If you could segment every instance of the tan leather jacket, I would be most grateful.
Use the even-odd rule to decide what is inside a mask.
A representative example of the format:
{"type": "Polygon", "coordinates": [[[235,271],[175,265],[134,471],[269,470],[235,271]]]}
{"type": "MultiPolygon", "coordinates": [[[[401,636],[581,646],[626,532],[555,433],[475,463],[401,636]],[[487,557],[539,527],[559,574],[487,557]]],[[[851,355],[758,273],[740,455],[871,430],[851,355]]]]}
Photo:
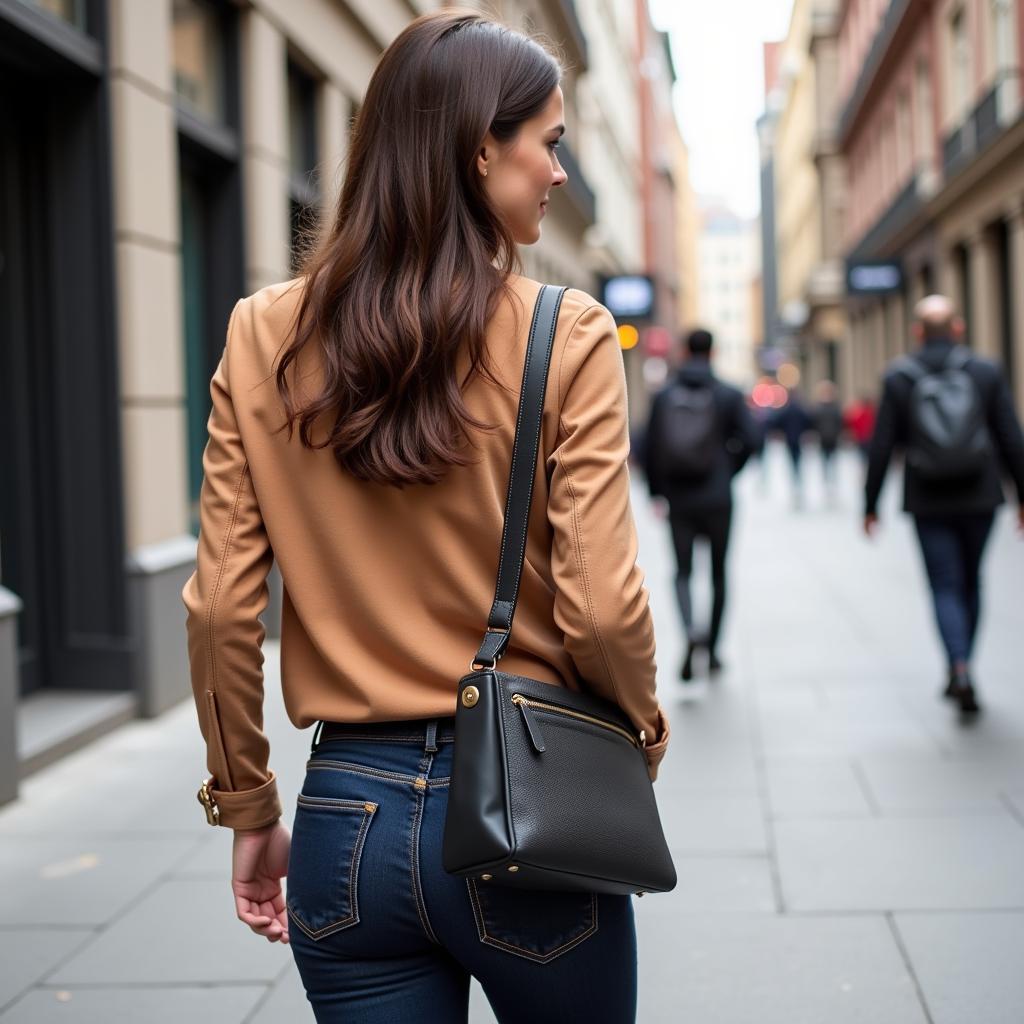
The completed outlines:
{"type": "MultiPolygon", "coordinates": [[[[493,596],[514,430],[530,318],[539,283],[515,276],[510,282],[517,302],[504,301],[488,326],[486,344],[498,386],[478,374],[464,389],[470,412],[499,429],[477,433],[477,463],[451,469],[440,484],[401,489],[361,482],[341,471],[329,448],[312,451],[275,429],[285,420],[273,373],[290,331],[302,289],[301,279],[268,287],[237,304],[230,321],[225,349],[211,384],[212,406],[204,465],[197,569],[184,587],[192,684],[222,825],[255,829],[282,814],[262,723],[264,629],[257,618],[268,602],[267,573],[276,558],[284,583],[280,657],[285,704],[292,723],[303,729],[319,719],[354,722],[396,720],[455,714],[457,683],[479,647],[493,596]]],[[[502,669],[575,689],[585,688],[619,704],[647,738],[652,778],[668,744],[668,726],[655,697],[655,639],[630,503],[625,375],[614,320],[587,294],[569,289],[562,303],[552,356],[519,601],[502,669]]],[[[307,345],[299,362],[303,376],[317,383],[316,345],[307,345]]]]}

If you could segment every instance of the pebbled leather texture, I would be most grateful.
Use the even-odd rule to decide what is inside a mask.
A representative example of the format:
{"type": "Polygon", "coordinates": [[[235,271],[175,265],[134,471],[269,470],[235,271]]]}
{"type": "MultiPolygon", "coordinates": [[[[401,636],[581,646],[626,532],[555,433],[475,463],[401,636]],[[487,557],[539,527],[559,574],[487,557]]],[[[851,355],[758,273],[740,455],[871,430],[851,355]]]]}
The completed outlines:
{"type": "Polygon", "coordinates": [[[543,731],[545,751],[537,751],[513,695],[522,694],[530,699],[605,720],[635,736],[635,730],[617,707],[598,698],[512,674],[490,671],[467,674],[460,682],[460,690],[475,685],[481,697],[472,709],[459,705],[442,863],[449,872],[469,876],[492,875],[492,883],[531,889],[577,890],[620,894],[669,891],[676,885],[676,873],[663,832],[643,750],[623,736],[598,725],[534,706],[530,709],[543,731]],[[490,821],[491,834],[498,822],[507,822],[508,845],[481,843],[481,821],[490,821]],[[479,757],[481,734],[487,736],[488,758],[479,757]],[[495,797],[507,802],[498,808],[495,797]]]}
{"type": "Polygon", "coordinates": [[[618,707],[599,698],[495,669],[509,638],[519,587],[549,361],[563,290],[543,286],[538,297],[529,336],[507,497],[495,597],[474,666],[486,666],[460,679],[451,780],[442,851],[442,864],[448,872],[471,877],[490,875],[490,883],[526,889],[574,890],[623,894],[672,890],[677,876],[663,832],[643,750],[631,722],[618,707]],[[516,695],[554,707],[530,706],[526,716],[513,699],[516,695]],[[463,692],[474,686],[479,695],[475,701],[463,702],[463,692]]]}

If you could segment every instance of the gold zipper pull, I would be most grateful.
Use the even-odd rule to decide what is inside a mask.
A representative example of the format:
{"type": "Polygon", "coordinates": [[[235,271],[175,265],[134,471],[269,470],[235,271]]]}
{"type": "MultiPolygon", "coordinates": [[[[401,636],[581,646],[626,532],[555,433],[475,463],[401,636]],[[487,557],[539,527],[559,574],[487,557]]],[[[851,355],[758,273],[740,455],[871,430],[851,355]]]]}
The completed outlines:
{"type": "Polygon", "coordinates": [[[512,702],[518,705],[522,714],[525,726],[535,750],[539,753],[545,752],[546,747],[536,719],[531,710],[527,701],[519,693],[512,696],[512,702]]]}

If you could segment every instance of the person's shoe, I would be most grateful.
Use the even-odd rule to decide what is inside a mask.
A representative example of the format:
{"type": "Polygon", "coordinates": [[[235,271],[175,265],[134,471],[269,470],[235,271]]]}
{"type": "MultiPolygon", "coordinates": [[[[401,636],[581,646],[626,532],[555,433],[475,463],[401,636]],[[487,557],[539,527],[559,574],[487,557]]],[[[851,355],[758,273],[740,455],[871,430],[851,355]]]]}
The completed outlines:
{"type": "Polygon", "coordinates": [[[953,699],[957,701],[961,715],[975,715],[981,711],[971,679],[968,673],[960,672],[955,674],[950,684],[953,699]]]}
{"type": "Polygon", "coordinates": [[[967,685],[959,688],[957,697],[961,714],[969,715],[973,715],[977,714],[981,711],[981,707],[977,700],[974,688],[969,682],[967,685]]]}
{"type": "Polygon", "coordinates": [[[710,651],[708,655],[708,669],[709,675],[716,675],[723,670],[723,665],[721,661],[717,656],[715,652],[710,651]]]}
{"type": "Polygon", "coordinates": [[[695,645],[691,642],[687,646],[686,654],[680,672],[680,676],[682,680],[688,682],[693,679],[693,657],[695,649],[695,645]]]}
{"type": "Polygon", "coordinates": [[[957,697],[957,682],[955,672],[951,669],[949,673],[947,685],[942,693],[942,698],[955,700],[957,697]]]}

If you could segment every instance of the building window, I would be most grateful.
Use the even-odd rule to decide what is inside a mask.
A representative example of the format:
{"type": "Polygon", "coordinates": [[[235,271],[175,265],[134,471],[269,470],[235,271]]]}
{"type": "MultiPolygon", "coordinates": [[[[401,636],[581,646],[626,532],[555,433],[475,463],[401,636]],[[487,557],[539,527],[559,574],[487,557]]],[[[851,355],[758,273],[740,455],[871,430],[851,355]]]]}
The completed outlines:
{"type": "Polygon", "coordinates": [[[1016,21],[1013,0],[990,0],[989,13],[989,20],[991,36],[990,49],[994,63],[994,71],[999,80],[1008,73],[1012,73],[1014,69],[1015,57],[1016,21]]]}
{"type": "Polygon", "coordinates": [[[205,121],[219,124],[225,121],[225,88],[224,34],[219,11],[204,0],[173,0],[173,40],[175,93],[184,107],[205,121]]]}
{"type": "Polygon", "coordinates": [[[86,7],[86,0],[21,0],[27,5],[43,10],[85,32],[87,26],[86,7]]]}
{"type": "Polygon", "coordinates": [[[896,146],[897,174],[898,180],[903,181],[913,163],[913,137],[909,95],[905,89],[898,95],[896,111],[896,146]]]}
{"type": "Polygon", "coordinates": [[[956,122],[962,121],[968,110],[971,90],[971,57],[967,15],[965,8],[960,6],[953,14],[950,20],[950,46],[952,66],[950,80],[951,89],[950,108],[956,122]]]}
{"type": "Polygon", "coordinates": [[[299,270],[304,254],[312,243],[319,223],[320,207],[320,187],[317,172],[318,155],[317,122],[317,82],[294,61],[289,59],[287,76],[289,135],[289,188],[291,227],[291,267],[293,274],[299,270]]]}
{"type": "Polygon", "coordinates": [[[916,149],[918,165],[922,167],[931,165],[934,157],[933,101],[929,65],[925,59],[918,62],[916,69],[916,149]]]}

